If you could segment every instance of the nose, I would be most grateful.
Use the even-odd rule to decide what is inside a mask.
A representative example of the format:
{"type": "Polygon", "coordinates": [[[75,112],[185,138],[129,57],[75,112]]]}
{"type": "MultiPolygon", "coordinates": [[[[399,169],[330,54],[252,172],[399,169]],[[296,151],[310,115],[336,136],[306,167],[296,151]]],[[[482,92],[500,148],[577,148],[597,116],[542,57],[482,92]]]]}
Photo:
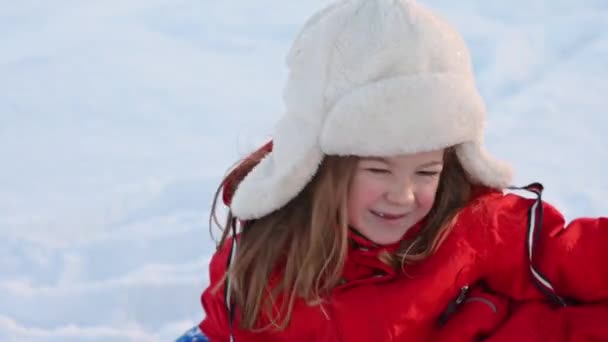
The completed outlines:
{"type": "Polygon", "coordinates": [[[415,195],[414,188],[409,181],[402,181],[397,184],[388,191],[386,195],[387,200],[398,205],[404,206],[408,206],[412,204],[415,200],[415,195]]]}

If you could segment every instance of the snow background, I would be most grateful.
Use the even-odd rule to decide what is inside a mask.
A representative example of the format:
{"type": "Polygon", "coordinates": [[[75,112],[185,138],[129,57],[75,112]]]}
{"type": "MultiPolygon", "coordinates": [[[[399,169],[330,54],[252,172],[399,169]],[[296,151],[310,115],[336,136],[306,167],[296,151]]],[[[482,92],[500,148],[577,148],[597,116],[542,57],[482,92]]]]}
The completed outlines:
{"type": "MultiPolygon", "coordinates": [[[[0,0],[0,341],[170,341],[203,318],[198,296],[207,283],[207,263],[215,247],[208,233],[207,218],[211,198],[222,175],[235,160],[268,138],[282,109],[281,92],[286,73],[283,60],[295,34],[308,16],[329,1],[325,0],[292,1],[92,0],[16,1],[0,0]]],[[[567,217],[608,215],[607,139],[608,125],[608,0],[525,0],[499,1],[465,0],[420,0],[445,16],[462,32],[471,48],[479,84],[490,114],[486,143],[497,157],[511,161],[517,172],[517,185],[541,179],[547,188],[545,198],[563,210],[567,217]]]]}

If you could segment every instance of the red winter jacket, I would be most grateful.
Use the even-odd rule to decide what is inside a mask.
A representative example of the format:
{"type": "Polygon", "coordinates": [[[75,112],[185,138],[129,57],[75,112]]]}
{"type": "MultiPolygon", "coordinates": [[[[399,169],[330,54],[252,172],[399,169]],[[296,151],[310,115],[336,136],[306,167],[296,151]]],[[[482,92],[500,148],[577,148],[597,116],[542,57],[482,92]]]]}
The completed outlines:
{"type": "MultiPolygon", "coordinates": [[[[255,333],[238,329],[238,307],[232,329],[235,341],[366,341],[476,341],[484,337],[487,341],[608,341],[608,218],[578,219],[566,225],[563,216],[553,207],[543,202],[542,225],[539,210],[528,211],[537,202],[516,195],[486,190],[475,196],[459,214],[452,230],[434,255],[414,265],[406,266],[404,273],[395,271],[377,259],[382,248],[374,247],[363,239],[351,234],[357,244],[349,250],[343,275],[348,282],[336,288],[323,306],[311,306],[302,301],[296,301],[290,324],[284,331],[255,333]],[[551,285],[538,286],[530,270],[529,243],[534,243],[533,260],[538,277],[550,281],[556,293],[575,305],[563,307],[553,304],[544,293],[551,285]],[[537,237],[528,237],[529,222],[537,222],[537,237]],[[535,214],[529,221],[529,213],[535,214]]],[[[212,342],[228,342],[230,328],[222,289],[213,293],[212,289],[221,281],[226,270],[229,247],[227,243],[212,259],[210,266],[210,287],[201,295],[206,317],[199,326],[212,342]]]]}

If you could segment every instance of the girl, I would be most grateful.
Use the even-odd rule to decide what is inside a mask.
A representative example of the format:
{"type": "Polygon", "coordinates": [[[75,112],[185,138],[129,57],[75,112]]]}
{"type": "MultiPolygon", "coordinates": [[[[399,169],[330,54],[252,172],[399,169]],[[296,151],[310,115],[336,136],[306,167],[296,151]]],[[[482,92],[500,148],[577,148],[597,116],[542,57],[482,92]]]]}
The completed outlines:
{"type": "Polygon", "coordinates": [[[288,56],[289,75],[284,96],[286,111],[277,124],[272,141],[244,160],[224,179],[214,201],[213,213],[220,191],[229,210],[221,241],[210,265],[210,284],[201,297],[206,316],[189,340],[232,341],[474,341],[484,337],[489,341],[571,341],[608,340],[608,329],[602,323],[608,322],[608,250],[608,218],[578,219],[567,225],[558,210],[542,201],[540,183],[527,187],[533,199],[504,193],[512,177],[508,166],[493,159],[483,147],[484,105],[475,86],[469,54],[460,35],[436,15],[408,0],[343,0],[313,15],[297,38],[288,56]]]}

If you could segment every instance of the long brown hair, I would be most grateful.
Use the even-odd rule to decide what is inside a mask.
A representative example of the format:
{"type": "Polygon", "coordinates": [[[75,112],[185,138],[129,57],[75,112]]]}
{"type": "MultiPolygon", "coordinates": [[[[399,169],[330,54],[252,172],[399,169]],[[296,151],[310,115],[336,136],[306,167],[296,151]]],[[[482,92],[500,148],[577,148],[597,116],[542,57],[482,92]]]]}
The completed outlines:
{"type": "MultiPolygon", "coordinates": [[[[289,323],[295,300],[301,298],[312,304],[321,304],[322,299],[339,283],[348,248],[347,198],[349,186],[357,166],[358,158],[351,156],[326,156],[314,177],[300,193],[283,207],[259,219],[245,222],[240,238],[238,253],[226,275],[232,279],[232,297],[241,311],[240,328],[249,330],[272,329],[283,330],[289,323]]],[[[445,161],[435,202],[419,234],[412,240],[404,241],[396,253],[382,256],[382,260],[396,267],[421,260],[435,251],[450,228],[450,223],[459,210],[470,198],[471,186],[462,167],[452,149],[446,149],[445,161]]],[[[218,197],[222,190],[232,192],[245,175],[269,152],[260,150],[241,162],[222,182],[215,195],[209,223],[214,222],[224,231],[217,247],[221,249],[229,236],[232,214],[229,210],[226,224],[220,225],[216,217],[218,197]]]]}

